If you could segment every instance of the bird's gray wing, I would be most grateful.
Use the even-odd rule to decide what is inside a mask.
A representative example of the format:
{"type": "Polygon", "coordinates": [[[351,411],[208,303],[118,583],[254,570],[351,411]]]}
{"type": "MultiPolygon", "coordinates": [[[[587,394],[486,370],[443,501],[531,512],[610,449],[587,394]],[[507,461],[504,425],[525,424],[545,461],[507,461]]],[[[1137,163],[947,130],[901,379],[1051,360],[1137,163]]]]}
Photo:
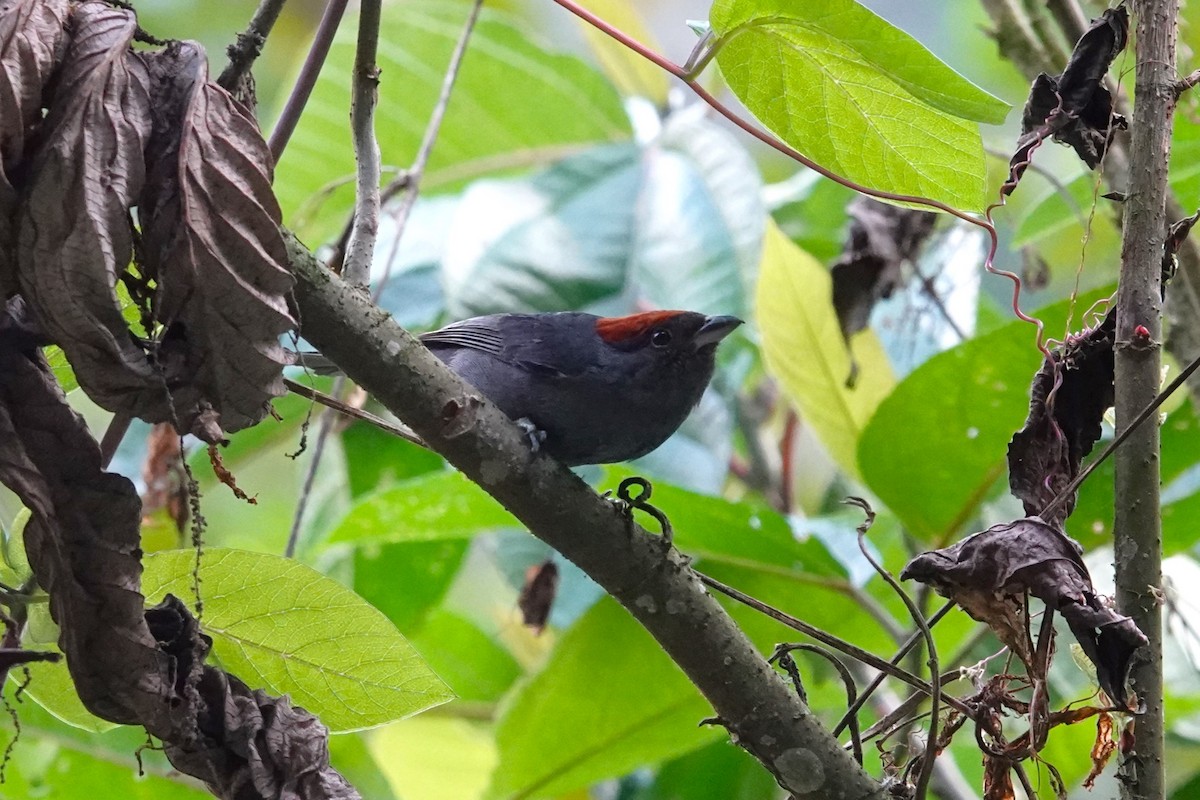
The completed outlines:
{"type": "Polygon", "coordinates": [[[418,337],[425,345],[446,345],[474,349],[500,357],[504,356],[504,339],[494,319],[484,317],[469,319],[453,323],[437,330],[422,334],[418,337]]]}

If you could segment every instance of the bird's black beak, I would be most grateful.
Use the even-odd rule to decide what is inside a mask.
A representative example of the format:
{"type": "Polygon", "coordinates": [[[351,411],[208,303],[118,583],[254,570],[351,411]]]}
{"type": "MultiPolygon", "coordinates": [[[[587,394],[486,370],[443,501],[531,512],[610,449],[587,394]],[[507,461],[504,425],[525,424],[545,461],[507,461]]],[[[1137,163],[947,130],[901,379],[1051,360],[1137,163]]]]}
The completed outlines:
{"type": "Polygon", "coordinates": [[[740,318],[727,315],[720,316],[709,316],[693,337],[694,347],[698,350],[706,346],[717,344],[744,322],[740,318]]]}

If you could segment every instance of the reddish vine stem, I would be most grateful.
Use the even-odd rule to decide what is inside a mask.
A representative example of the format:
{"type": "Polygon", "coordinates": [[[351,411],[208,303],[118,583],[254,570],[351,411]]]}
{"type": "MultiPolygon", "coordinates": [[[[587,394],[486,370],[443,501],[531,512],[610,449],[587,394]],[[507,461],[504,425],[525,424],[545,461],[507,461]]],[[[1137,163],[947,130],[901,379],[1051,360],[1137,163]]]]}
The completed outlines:
{"type": "Polygon", "coordinates": [[[703,59],[695,71],[686,69],[660,54],[571,0],[554,0],[555,3],[685,83],[696,95],[732,123],[761,142],[828,179],[859,193],[876,199],[923,206],[941,211],[986,231],[989,238],[989,246],[983,267],[990,273],[1009,278],[1014,284],[1012,305],[1015,316],[1037,327],[1037,347],[1049,358],[1049,352],[1043,341],[1043,325],[1041,321],[1026,314],[1021,310],[1019,301],[1022,284],[1019,276],[1009,271],[996,269],[994,263],[999,244],[997,233],[990,216],[991,206],[983,219],[933,199],[870,188],[831,171],[812,160],[774,136],[756,127],[731,110],[700,85],[696,79],[699,71],[709,59],[703,59]]]}

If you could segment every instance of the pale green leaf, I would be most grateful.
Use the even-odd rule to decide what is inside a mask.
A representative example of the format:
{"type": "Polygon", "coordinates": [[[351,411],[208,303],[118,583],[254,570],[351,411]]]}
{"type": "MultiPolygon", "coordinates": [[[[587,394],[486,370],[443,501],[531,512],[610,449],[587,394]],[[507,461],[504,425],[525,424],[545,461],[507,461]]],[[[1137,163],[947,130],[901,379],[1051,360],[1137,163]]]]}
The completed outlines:
{"type": "Polygon", "coordinates": [[[712,713],[710,706],[652,638],[614,601],[606,597],[564,634],[544,668],[516,690],[498,723],[499,764],[493,776],[490,796],[535,798],[552,797],[683,754],[726,734],[697,724],[712,713]]]}
{"type": "Polygon", "coordinates": [[[718,0],[710,11],[718,62],[731,89],[754,115],[789,144],[831,171],[877,189],[932,198],[965,210],[981,210],[984,200],[986,166],[979,130],[969,119],[1002,121],[1007,107],[941,63],[915,40],[851,0],[815,0],[799,3],[783,0],[718,0]]]}
{"type": "MultiPolygon", "coordinates": [[[[473,34],[421,186],[426,193],[500,170],[543,165],[584,145],[627,139],[630,129],[618,95],[604,77],[579,59],[545,50],[501,13],[485,7],[473,34]]],[[[353,205],[354,160],[348,122],[357,19],[345,19],[302,117],[277,170],[276,190],[288,224],[317,239],[337,232],[353,205]],[[296,216],[309,200],[315,203],[296,216]]],[[[384,166],[404,169],[412,163],[437,98],[452,51],[467,16],[469,3],[410,0],[391,6],[382,23],[377,61],[382,72],[375,128],[384,166]]]]}
{"type": "MultiPolygon", "coordinates": [[[[578,20],[580,31],[605,72],[624,95],[648,98],[657,106],[666,105],[670,79],[665,71],[586,21],[578,20]]],[[[618,29],[654,50],[663,51],[639,13],[639,4],[634,0],[582,0],[579,4],[618,29]]]]}
{"type": "Polygon", "coordinates": [[[475,800],[482,797],[497,761],[496,745],[489,727],[476,722],[446,717],[425,715],[400,722],[369,734],[368,745],[394,792],[405,800],[475,800]]]}
{"type": "Polygon", "coordinates": [[[845,386],[851,373],[851,362],[832,303],[830,273],[793,243],[772,222],[767,225],[757,296],[757,320],[767,364],[801,414],[804,424],[811,427],[840,466],[853,475],[858,476],[857,448],[860,435],[876,408],[892,389],[894,378],[887,357],[874,333],[868,330],[856,335],[851,343],[859,372],[853,389],[845,386]]]}
{"type": "MultiPolygon", "coordinates": [[[[393,721],[449,700],[453,695],[389,621],[383,615],[345,587],[302,564],[279,556],[220,548],[203,551],[200,587],[204,604],[202,629],[214,639],[214,651],[222,666],[256,688],[279,694],[288,693],[294,702],[318,716],[333,731],[345,731],[366,728],[393,721]]],[[[192,597],[193,550],[155,552],[146,558],[142,587],[149,603],[159,602],[168,592],[185,599],[192,597]]]]}

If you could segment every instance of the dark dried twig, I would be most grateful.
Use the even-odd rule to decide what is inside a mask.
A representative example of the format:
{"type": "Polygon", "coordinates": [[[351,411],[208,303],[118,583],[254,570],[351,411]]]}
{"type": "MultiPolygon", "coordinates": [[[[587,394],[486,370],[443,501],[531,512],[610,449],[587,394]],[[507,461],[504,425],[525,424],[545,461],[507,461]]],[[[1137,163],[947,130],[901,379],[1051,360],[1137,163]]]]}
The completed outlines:
{"type": "Polygon", "coordinates": [[[273,160],[278,163],[289,141],[315,85],[347,6],[348,0],[329,0],[316,31],[312,45],[287,101],[276,122],[268,141],[273,160]]]}
{"type": "Polygon", "coordinates": [[[261,0],[261,1],[245,31],[238,34],[236,42],[227,48],[229,63],[218,78],[217,83],[232,94],[236,94],[237,85],[248,75],[253,64],[261,53],[267,39],[287,0],[261,0]]]}
{"type": "Polygon", "coordinates": [[[935,641],[923,614],[899,582],[872,554],[866,544],[865,536],[875,520],[875,513],[867,501],[857,497],[848,497],[843,503],[860,508],[867,517],[857,529],[859,549],[878,574],[883,578],[902,600],[925,641],[928,653],[928,664],[932,679],[930,698],[930,722],[926,749],[914,790],[914,797],[921,800],[925,797],[935,761],[938,723],[942,697],[939,664],[935,641]]]}
{"type": "MultiPolygon", "coordinates": [[[[792,675],[798,691],[803,695],[798,672],[790,653],[797,650],[813,653],[820,656],[830,663],[839,674],[845,687],[848,707],[853,707],[857,700],[857,688],[853,677],[845,663],[824,648],[809,643],[777,644],[775,651],[769,659],[768,663],[779,662],[792,675]]],[[[850,721],[848,728],[852,752],[856,760],[861,764],[863,763],[862,743],[860,737],[857,714],[847,711],[850,721]]]]}

